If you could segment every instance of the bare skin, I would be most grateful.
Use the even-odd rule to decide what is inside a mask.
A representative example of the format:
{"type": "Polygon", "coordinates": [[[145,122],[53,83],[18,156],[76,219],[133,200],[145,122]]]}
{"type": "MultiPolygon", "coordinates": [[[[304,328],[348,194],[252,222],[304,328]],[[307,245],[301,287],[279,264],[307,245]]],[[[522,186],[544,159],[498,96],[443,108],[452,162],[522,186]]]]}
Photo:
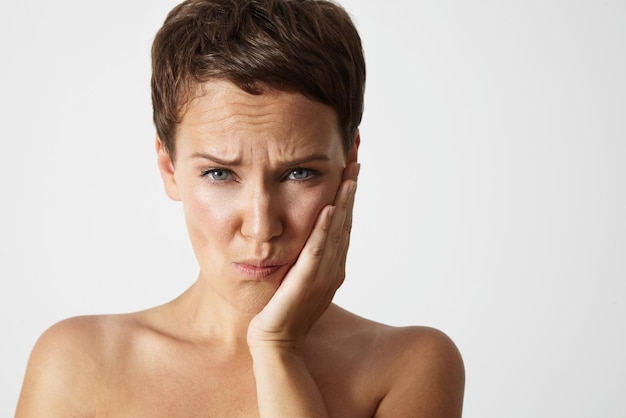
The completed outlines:
{"type": "Polygon", "coordinates": [[[464,383],[463,362],[453,342],[442,332],[424,327],[391,327],[358,317],[332,304],[333,296],[344,279],[358,168],[356,155],[359,139],[346,156],[333,110],[298,94],[272,92],[252,97],[226,82],[212,81],[205,84],[205,94],[191,103],[179,127],[175,162],[156,140],[158,162],[168,196],[183,203],[191,241],[201,269],[198,279],[182,296],[162,306],[133,314],[71,318],[56,324],[42,335],[32,353],[15,417],[279,417],[283,416],[342,417],[461,417],[464,383]]]}

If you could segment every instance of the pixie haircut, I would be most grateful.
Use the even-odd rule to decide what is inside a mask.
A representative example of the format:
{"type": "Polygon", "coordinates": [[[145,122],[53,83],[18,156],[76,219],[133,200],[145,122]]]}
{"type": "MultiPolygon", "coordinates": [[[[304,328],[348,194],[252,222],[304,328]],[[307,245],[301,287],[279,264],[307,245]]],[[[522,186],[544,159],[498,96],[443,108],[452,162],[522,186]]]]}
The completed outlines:
{"type": "Polygon", "coordinates": [[[187,104],[202,91],[202,83],[218,79],[230,81],[250,94],[258,95],[268,88],[280,91],[298,92],[311,99],[330,106],[337,114],[346,153],[351,148],[362,117],[365,82],[365,63],[360,37],[348,13],[340,6],[328,0],[187,0],[172,9],[155,37],[152,48],[152,76],[151,83],[154,121],[157,133],[170,157],[174,160],[176,128],[183,118],[187,104]]]}

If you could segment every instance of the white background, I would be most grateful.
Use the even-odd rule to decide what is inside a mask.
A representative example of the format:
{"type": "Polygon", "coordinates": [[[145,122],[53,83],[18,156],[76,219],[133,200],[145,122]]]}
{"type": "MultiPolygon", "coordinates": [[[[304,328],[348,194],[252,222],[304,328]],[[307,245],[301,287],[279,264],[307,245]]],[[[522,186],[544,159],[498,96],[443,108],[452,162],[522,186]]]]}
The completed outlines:
{"type": "MultiPolygon", "coordinates": [[[[440,328],[453,338],[464,356],[467,375],[465,418],[514,417],[625,417],[626,367],[626,2],[611,0],[450,1],[345,1],[363,36],[369,70],[360,159],[362,164],[348,279],[335,301],[358,314],[394,325],[424,324],[440,328]]],[[[0,310],[0,417],[12,417],[29,351],[44,328],[68,316],[138,310],[168,301],[189,286],[197,273],[179,206],[164,196],[155,162],[149,91],[149,51],[152,37],[175,0],[58,0],[4,1],[0,6],[0,310]]]]}

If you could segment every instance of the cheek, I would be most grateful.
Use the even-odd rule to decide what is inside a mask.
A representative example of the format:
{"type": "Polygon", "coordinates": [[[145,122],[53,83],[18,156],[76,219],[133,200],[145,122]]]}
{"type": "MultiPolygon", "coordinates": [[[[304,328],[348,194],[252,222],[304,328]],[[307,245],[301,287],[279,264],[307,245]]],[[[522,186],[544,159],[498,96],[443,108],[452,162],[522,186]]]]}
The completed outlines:
{"type": "Polygon", "coordinates": [[[336,187],[329,187],[327,188],[318,188],[299,193],[291,198],[285,206],[286,216],[293,231],[298,235],[299,241],[304,242],[309,235],[313,227],[323,208],[328,205],[333,203],[336,193],[336,187]]]}
{"type": "Polygon", "coordinates": [[[229,204],[228,200],[218,194],[212,194],[202,190],[193,190],[183,196],[183,202],[185,218],[193,246],[206,246],[208,242],[225,243],[232,228],[232,217],[233,209],[229,204]]]}

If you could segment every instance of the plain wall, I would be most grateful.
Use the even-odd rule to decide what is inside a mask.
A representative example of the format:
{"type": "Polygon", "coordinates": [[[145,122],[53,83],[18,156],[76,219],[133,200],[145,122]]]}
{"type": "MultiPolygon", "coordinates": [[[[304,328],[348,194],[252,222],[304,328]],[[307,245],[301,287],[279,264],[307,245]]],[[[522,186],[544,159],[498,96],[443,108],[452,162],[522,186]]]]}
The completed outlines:
{"type": "MultiPolygon", "coordinates": [[[[457,344],[465,359],[467,378],[464,418],[534,417],[626,417],[623,400],[626,393],[626,47],[626,2],[587,0],[452,1],[344,0],[362,34],[369,69],[360,155],[362,165],[347,278],[335,301],[360,315],[394,325],[426,324],[444,330],[457,344]]],[[[30,350],[44,329],[67,316],[140,310],[170,300],[192,283],[198,270],[188,243],[180,206],[165,197],[156,166],[149,86],[149,51],[152,38],[175,0],[57,1],[3,2],[0,6],[0,317],[0,416],[12,417],[30,350]]]]}

